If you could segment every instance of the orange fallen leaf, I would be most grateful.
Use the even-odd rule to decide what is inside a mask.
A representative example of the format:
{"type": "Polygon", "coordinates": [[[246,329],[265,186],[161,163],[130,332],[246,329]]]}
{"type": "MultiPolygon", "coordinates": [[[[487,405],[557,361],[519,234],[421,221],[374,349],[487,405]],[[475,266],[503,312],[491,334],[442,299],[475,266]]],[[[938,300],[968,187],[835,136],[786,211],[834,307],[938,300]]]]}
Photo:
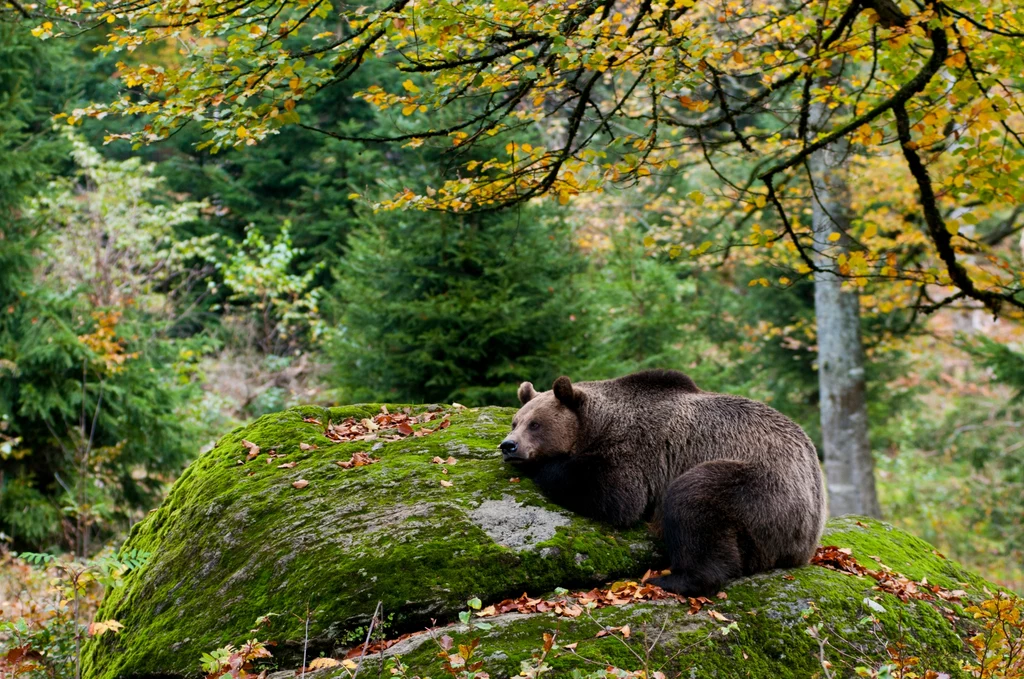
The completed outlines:
{"type": "Polygon", "coordinates": [[[300,449],[304,451],[314,450],[318,448],[316,445],[312,445],[307,443],[301,442],[299,445],[300,449]]]}
{"type": "Polygon", "coordinates": [[[260,447],[256,444],[247,440],[242,439],[242,445],[248,449],[247,460],[254,459],[260,452],[260,447]]]}
{"type": "Polygon", "coordinates": [[[349,461],[337,461],[336,464],[341,467],[347,469],[358,467],[367,466],[379,462],[379,458],[373,458],[365,452],[360,451],[353,454],[349,461]]]}
{"type": "Polygon", "coordinates": [[[297,462],[291,461],[293,462],[282,463],[284,464],[277,465],[277,468],[282,469],[289,469],[294,468],[297,464],[297,462]]]}

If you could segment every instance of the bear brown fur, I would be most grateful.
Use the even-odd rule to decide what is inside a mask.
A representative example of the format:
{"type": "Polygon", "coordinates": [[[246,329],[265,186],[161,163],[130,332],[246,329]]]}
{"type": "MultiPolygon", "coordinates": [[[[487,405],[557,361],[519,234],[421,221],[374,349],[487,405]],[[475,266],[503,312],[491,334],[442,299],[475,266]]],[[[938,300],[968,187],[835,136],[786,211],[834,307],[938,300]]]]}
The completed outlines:
{"type": "Polygon", "coordinates": [[[672,592],[690,596],[715,594],[728,580],[773,568],[792,567],[808,563],[816,548],[827,516],[822,477],[814,445],[796,423],[765,404],[737,396],[701,391],[686,374],[656,369],[606,381],[572,383],[568,377],[559,377],[551,391],[537,393],[530,382],[523,382],[518,393],[522,406],[513,419],[511,432],[501,445],[505,461],[520,466],[549,498],[571,510],[623,527],[651,517],[663,538],[673,572],[650,581],[672,592]]]}

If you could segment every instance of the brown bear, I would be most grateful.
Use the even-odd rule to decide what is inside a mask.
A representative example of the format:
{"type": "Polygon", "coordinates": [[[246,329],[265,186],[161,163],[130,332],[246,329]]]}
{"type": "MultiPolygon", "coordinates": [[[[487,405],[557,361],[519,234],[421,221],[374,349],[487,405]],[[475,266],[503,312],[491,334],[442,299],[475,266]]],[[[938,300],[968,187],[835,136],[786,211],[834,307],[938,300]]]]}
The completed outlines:
{"type": "Polygon", "coordinates": [[[773,568],[795,567],[810,561],[824,527],[826,508],[822,477],[814,445],[798,425],[766,404],[740,397],[700,390],[685,373],[652,369],[616,379],[573,384],[567,376],[557,378],[551,391],[537,393],[530,382],[521,383],[518,393],[522,406],[512,421],[512,431],[499,445],[505,461],[521,468],[551,500],[573,511],[623,527],[650,517],[663,538],[672,573],[650,581],[664,589],[687,596],[712,595],[733,578],[773,568]]]}

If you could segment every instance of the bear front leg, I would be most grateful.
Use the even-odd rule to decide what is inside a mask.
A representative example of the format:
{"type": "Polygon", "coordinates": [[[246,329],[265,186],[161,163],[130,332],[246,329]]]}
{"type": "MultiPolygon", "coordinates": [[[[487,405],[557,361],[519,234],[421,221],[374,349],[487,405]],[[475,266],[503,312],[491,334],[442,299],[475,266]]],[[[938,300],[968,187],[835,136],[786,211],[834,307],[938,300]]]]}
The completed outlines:
{"type": "Polygon", "coordinates": [[[590,459],[566,456],[546,460],[529,474],[550,500],[574,512],[619,526],[634,525],[642,519],[648,503],[647,495],[642,484],[621,470],[590,459]]]}

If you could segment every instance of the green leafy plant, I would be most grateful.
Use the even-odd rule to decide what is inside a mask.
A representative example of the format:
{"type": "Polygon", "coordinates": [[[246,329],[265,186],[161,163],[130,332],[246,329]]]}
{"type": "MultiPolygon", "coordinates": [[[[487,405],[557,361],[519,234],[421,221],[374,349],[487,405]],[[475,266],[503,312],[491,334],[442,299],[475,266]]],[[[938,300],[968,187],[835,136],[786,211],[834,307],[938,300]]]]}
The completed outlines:
{"type": "Polygon", "coordinates": [[[51,572],[53,600],[45,604],[48,614],[40,624],[31,624],[23,618],[0,621],[0,635],[7,637],[10,647],[7,662],[13,665],[15,672],[48,677],[73,677],[81,679],[82,644],[88,638],[101,636],[107,633],[117,634],[124,626],[115,619],[84,621],[85,609],[96,605],[100,597],[108,590],[123,586],[123,579],[126,574],[145,565],[150,554],[136,550],[128,550],[121,554],[103,553],[89,560],[60,558],[50,554],[25,552],[17,555],[24,562],[51,572]]]}
{"type": "Polygon", "coordinates": [[[201,656],[201,666],[208,679],[217,679],[224,676],[229,676],[233,679],[244,679],[252,675],[254,661],[272,657],[271,653],[263,642],[253,639],[237,648],[230,644],[201,656]]]}

